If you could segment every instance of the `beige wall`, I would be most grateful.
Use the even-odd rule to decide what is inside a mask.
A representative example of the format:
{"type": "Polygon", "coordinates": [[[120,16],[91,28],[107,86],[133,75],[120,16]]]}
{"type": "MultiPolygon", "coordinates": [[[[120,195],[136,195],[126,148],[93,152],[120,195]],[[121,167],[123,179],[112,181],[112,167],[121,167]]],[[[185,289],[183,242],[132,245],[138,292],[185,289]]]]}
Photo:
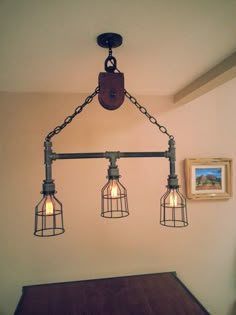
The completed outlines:
{"type": "MultiPolygon", "coordinates": [[[[0,150],[1,180],[0,201],[1,199],[0,236],[1,269],[0,274],[0,315],[11,315],[20,297],[22,286],[32,284],[165,271],[175,271],[187,286],[213,315],[226,315],[233,314],[233,305],[236,300],[236,218],[235,195],[228,201],[189,201],[188,206],[190,226],[184,229],[176,229],[165,228],[159,225],[159,199],[164,192],[168,170],[168,163],[166,159],[125,159],[119,161],[121,181],[128,188],[130,213],[128,218],[113,221],[100,217],[100,189],[105,183],[108,160],[87,160],[57,161],[53,163],[53,176],[56,181],[57,196],[64,204],[66,233],[58,237],[42,239],[33,236],[34,207],[41,197],[39,193],[44,176],[43,153],[43,142],[45,135],[57,125],[83,101],[85,95],[55,94],[24,94],[0,93],[0,150]]],[[[184,189],[183,159],[193,157],[236,157],[235,137],[235,119],[236,79],[226,84],[188,104],[181,107],[174,107],[166,97],[138,97],[148,110],[175,135],[177,146],[177,169],[184,189]]],[[[77,119],[53,140],[54,152],[93,152],[109,150],[134,151],[163,151],[167,149],[168,138],[162,134],[142,116],[134,106],[126,102],[124,106],[115,112],[106,111],[95,102],[87,107],[77,119]]],[[[234,191],[236,186],[234,177],[234,191]]]]}

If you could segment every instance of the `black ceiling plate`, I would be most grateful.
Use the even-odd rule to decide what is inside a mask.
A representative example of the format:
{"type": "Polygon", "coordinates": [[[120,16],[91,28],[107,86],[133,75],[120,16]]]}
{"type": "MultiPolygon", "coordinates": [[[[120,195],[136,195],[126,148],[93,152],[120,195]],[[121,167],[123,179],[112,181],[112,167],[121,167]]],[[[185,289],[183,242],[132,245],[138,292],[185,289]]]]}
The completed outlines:
{"type": "Polygon", "coordinates": [[[122,36],[118,34],[114,33],[103,33],[97,37],[97,42],[100,47],[107,48],[114,48],[119,47],[122,43],[122,36]]]}

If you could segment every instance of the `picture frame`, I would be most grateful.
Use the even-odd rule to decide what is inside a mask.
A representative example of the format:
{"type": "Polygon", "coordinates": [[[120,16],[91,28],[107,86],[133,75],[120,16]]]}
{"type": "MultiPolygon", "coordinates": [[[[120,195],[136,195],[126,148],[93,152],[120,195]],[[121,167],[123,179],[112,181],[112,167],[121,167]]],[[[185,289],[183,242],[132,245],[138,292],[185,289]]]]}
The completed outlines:
{"type": "Polygon", "coordinates": [[[229,199],[232,195],[232,159],[228,158],[192,158],[188,159],[185,159],[185,166],[186,188],[186,194],[188,199],[198,200],[221,199],[229,199]]]}

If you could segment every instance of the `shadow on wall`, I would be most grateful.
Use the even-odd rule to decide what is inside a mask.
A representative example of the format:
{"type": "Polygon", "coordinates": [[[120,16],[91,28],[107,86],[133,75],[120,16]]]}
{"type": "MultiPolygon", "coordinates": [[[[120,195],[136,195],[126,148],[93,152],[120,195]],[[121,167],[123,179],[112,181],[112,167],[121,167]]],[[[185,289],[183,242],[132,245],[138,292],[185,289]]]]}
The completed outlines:
{"type": "MultiPolygon", "coordinates": [[[[232,306],[232,307],[229,312],[228,315],[236,315],[236,301],[235,301],[232,306]]],[[[236,268],[234,270],[234,280],[235,278],[236,279],[236,268]]],[[[236,266],[236,257],[235,255],[234,262],[234,266],[236,266]]],[[[236,289],[236,280],[235,279],[234,288],[235,287],[236,289]]]]}
{"type": "Polygon", "coordinates": [[[234,303],[231,310],[230,309],[229,315],[236,315],[236,302],[234,302],[234,303]]]}

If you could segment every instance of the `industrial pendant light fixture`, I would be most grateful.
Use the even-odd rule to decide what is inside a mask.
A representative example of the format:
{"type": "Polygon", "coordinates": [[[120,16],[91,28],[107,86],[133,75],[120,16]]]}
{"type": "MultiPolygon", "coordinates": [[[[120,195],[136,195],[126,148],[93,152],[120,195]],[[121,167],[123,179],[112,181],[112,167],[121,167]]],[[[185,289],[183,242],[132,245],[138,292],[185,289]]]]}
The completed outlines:
{"type": "Polygon", "coordinates": [[[116,161],[121,158],[138,158],[163,157],[169,159],[169,175],[167,181],[167,192],[161,197],[160,204],[160,224],[165,226],[174,227],[184,227],[188,225],[186,202],[185,198],[179,191],[178,177],[175,173],[175,144],[174,137],[168,133],[166,128],[158,123],[155,117],[151,116],[145,108],[132,95],[128,93],[124,86],[124,75],[117,69],[117,62],[115,58],[112,54],[112,48],[119,47],[122,43],[122,38],[119,34],[111,33],[105,33],[97,36],[97,42],[100,47],[108,49],[108,56],[105,61],[105,72],[100,73],[98,78],[99,84],[93,93],[87,97],[82,105],[78,106],[70,116],[66,117],[63,123],[48,134],[45,139],[44,146],[45,176],[42,187],[42,198],[35,208],[35,218],[34,235],[42,237],[49,236],[55,236],[64,233],[63,212],[62,203],[55,196],[56,193],[54,181],[52,178],[52,162],[59,159],[83,159],[104,158],[109,160],[107,182],[101,191],[101,216],[107,218],[118,218],[125,217],[129,215],[127,192],[126,188],[121,184],[120,180],[119,170],[116,161]],[[130,152],[110,151],[98,153],[56,153],[52,151],[52,138],[59,133],[91,102],[97,94],[99,102],[105,109],[114,110],[120,107],[123,103],[125,97],[145,115],[152,124],[159,128],[160,132],[168,137],[168,150],[160,152],[130,152]]]}
{"type": "Polygon", "coordinates": [[[101,192],[102,194],[101,198],[102,202],[101,213],[102,216],[108,218],[118,218],[123,217],[129,215],[128,205],[127,194],[126,188],[119,182],[119,170],[116,164],[116,152],[110,152],[110,164],[108,170],[108,181],[104,187],[103,187],[101,192]]]}

